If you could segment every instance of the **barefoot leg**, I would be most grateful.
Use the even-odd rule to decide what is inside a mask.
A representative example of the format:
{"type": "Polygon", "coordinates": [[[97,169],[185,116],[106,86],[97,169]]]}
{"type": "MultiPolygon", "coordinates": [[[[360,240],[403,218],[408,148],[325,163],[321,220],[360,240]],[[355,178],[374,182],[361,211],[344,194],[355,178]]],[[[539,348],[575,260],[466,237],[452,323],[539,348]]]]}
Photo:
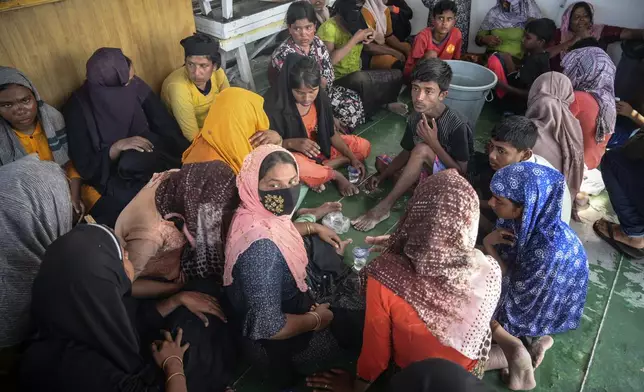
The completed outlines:
{"type": "Polygon", "coordinates": [[[339,172],[336,171],[335,181],[341,194],[346,197],[357,195],[359,191],[358,187],[350,182],[346,177],[339,172]]]}
{"type": "Polygon", "coordinates": [[[501,348],[498,344],[493,344],[491,347],[490,353],[488,361],[486,365],[485,371],[497,370],[501,369],[505,369],[508,367],[508,363],[504,353],[501,348]]]}
{"type": "Polygon", "coordinates": [[[543,360],[545,356],[546,351],[552,347],[554,343],[554,339],[550,336],[543,336],[537,340],[530,346],[529,351],[532,358],[533,364],[534,369],[537,369],[543,360]]]}
{"type": "Polygon", "coordinates": [[[342,167],[346,166],[350,164],[350,159],[344,156],[339,156],[339,157],[324,162],[324,166],[330,167],[334,169],[338,169],[342,167]]]}
{"type": "Polygon", "coordinates": [[[412,187],[419,177],[424,164],[429,161],[433,162],[434,154],[427,144],[421,143],[414,148],[411,153],[409,159],[393,189],[380,203],[363,215],[352,222],[356,230],[363,231],[368,231],[372,229],[379,223],[388,218],[392,207],[399,198],[412,187]]]}
{"type": "Polygon", "coordinates": [[[505,381],[509,389],[514,390],[530,390],[536,387],[536,383],[534,377],[534,370],[532,364],[532,359],[529,353],[520,340],[510,334],[499,325],[493,330],[493,339],[499,346],[505,355],[508,362],[508,372],[506,372],[505,381]]]}
{"type": "Polygon", "coordinates": [[[316,221],[321,219],[328,214],[332,212],[342,211],[342,204],[339,202],[326,202],[319,207],[313,208],[302,208],[297,211],[297,216],[308,214],[315,215],[316,221]]]}

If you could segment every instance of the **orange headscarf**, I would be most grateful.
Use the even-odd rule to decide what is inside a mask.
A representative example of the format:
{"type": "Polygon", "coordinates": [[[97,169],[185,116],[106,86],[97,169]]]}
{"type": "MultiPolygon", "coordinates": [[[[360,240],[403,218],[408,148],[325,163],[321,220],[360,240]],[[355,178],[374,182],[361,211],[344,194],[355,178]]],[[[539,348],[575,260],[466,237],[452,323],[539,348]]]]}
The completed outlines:
{"type": "Polygon", "coordinates": [[[209,111],[202,129],[193,141],[192,145],[184,152],[182,159],[184,164],[220,160],[226,162],[233,170],[235,174],[239,173],[243,160],[253,149],[249,141],[250,137],[257,132],[269,129],[269,120],[263,109],[264,99],[256,93],[240,88],[230,87],[219,93],[209,111]]]}

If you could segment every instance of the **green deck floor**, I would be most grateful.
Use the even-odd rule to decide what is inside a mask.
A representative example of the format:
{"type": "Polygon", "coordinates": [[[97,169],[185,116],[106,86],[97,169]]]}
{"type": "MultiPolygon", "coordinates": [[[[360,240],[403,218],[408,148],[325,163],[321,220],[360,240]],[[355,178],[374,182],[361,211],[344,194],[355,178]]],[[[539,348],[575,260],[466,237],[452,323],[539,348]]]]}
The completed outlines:
{"type": "MultiPolygon", "coordinates": [[[[591,280],[582,325],[578,330],[555,336],[555,344],[536,373],[537,387],[534,391],[644,391],[644,341],[641,337],[644,326],[644,264],[638,264],[627,259],[622,260],[609,246],[603,243],[594,235],[591,225],[594,220],[606,214],[611,215],[610,204],[605,196],[598,196],[591,201],[591,207],[581,213],[585,224],[572,224],[588,251],[591,273],[591,280]]],[[[370,173],[374,172],[374,158],[381,153],[396,154],[400,149],[399,143],[405,128],[405,118],[383,111],[356,132],[372,142],[372,152],[367,162],[370,173]]],[[[332,184],[321,195],[309,192],[302,207],[313,207],[328,201],[342,200],[344,213],[351,218],[357,217],[373,206],[386,190],[368,195],[363,194],[343,199],[332,184]]],[[[238,392],[279,391],[268,381],[262,380],[254,369],[242,369],[240,377],[235,386],[238,392]]],[[[487,140],[491,127],[499,118],[486,106],[477,125],[476,134],[476,147],[480,150],[487,140]]],[[[380,235],[391,231],[404,211],[407,197],[397,203],[389,219],[377,226],[369,235],[380,235]]],[[[496,372],[489,372],[485,378],[492,391],[506,391],[496,372]]],[[[341,237],[353,239],[355,245],[360,246],[367,234],[351,230],[341,237]]],[[[305,387],[292,391],[307,391],[305,387]]]]}

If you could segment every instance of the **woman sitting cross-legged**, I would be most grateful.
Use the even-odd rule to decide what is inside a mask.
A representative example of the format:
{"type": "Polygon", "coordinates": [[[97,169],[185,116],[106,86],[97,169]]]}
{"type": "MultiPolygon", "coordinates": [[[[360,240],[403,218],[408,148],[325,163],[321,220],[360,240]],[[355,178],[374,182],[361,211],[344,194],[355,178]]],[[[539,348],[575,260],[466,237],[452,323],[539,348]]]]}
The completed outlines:
{"type": "Polygon", "coordinates": [[[402,71],[398,69],[369,69],[369,64],[365,64],[361,59],[364,46],[373,42],[374,38],[374,31],[369,29],[361,12],[365,0],[337,0],[334,5],[336,15],[322,24],[318,30],[318,35],[326,46],[330,54],[336,77],[335,84],[357,92],[361,97],[367,118],[373,116],[382,106],[391,111],[403,115],[407,113],[407,106],[396,101],[403,83],[402,71]]]}
{"type": "Polygon", "coordinates": [[[217,286],[206,280],[192,282],[194,290],[181,292],[161,301],[139,301],[131,298],[130,293],[134,274],[133,267],[114,233],[103,225],[82,225],[56,240],[48,249],[33,286],[32,311],[38,338],[29,345],[24,355],[20,375],[22,391],[78,392],[82,391],[111,392],[123,391],[140,392],[162,391],[173,392],[224,391],[230,379],[235,355],[225,318],[216,299],[204,293],[213,294],[217,286]],[[199,320],[202,315],[205,323],[199,320]]]}
{"type": "Polygon", "coordinates": [[[522,43],[524,36],[524,27],[531,19],[538,19],[542,17],[541,11],[535,0],[496,0],[496,5],[489,10],[484,19],[476,36],[475,43],[486,48],[486,53],[491,54],[498,52],[509,55],[515,63],[524,57],[522,43]]]}
{"type": "Polygon", "coordinates": [[[224,280],[227,295],[234,310],[234,322],[241,330],[247,355],[253,364],[273,377],[283,375],[287,383],[292,382],[293,371],[305,372],[308,366],[347,355],[342,348],[358,352],[362,332],[364,304],[357,292],[356,277],[342,261],[341,256],[348,241],[338,243],[335,248],[320,239],[309,223],[304,225],[309,229],[303,233],[290,221],[300,187],[296,161],[290,153],[281,147],[267,145],[256,148],[245,160],[237,180],[241,203],[234,216],[226,246],[224,280]],[[337,277],[330,285],[331,276],[337,277]]]}
{"type": "Polygon", "coordinates": [[[319,189],[328,181],[335,181],[343,197],[358,194],[358,188],[336,169],[350,164],[361,172],[361,178],[367,173],[363,161],[369,156],[371,146],[368,140],[352,135],[342,135],[334,129],[332,109],[325,91],[321,89],[321,79],[320,68],[315,60],[294,53],[287,56],[279,76],[278,83],[269,90],[265,104],[265,109],[270,121],[270,128],[278,132],[283,139],[283,147],[294,152],[300,171],[300,180],[313,189],[319,189]]]}
{"type": "Polygon", "coordinates": [[[214,278],[220,285],[223,274],[225,238],[239,200],[233,170],[223,161],[211,161],[184,165],[181,170],[171,171],[156,175],[150,183],[140,191],[119,216],[115,228],[116,234],[125,241],[125,248],[134,267],[136,279],[133,286],[133,297],[155,297],[176,293],[186,281],[201,278],[214,278]]]}
{"type": "MultiPolygon", "coordinates": [[[[575,98],[573,87],[569,78],[559,72],[548,72],[538,77],[530,90],[526,115],[538,127],[538,136],[537,141],[533,149],[534,153],[546,159],[552,166],[563,174],[573,198],[579,192],[584,174],[584,137],[580,122],[575,117],[571,110],[571,106],[575,98]]],[[[573,211],[573,217],[578,220],[577,213],[573,211]]]]}
{"type": "MultiPolygon", "coordinates": [[[[325,90],[330,100],[336,126],[350,133],[354,131],[357,127],[365,122],[365,115],[362,101],[357,92],[335,84],[335,72],[329,52],[321,39],[315,35],[317,18],[319,15],[313,5],[305,1],[298,1],[291,4],[288,9],[286,17],[286,22],[290,36],[276,48],[271,57],[271,65],[269,69],[270,85],[274,85],[288,55],[294,53],[309,57],[315,60],[319,65],[322,77],[321,88],[325,90]]],[[[320,5],[328,15],[328,10],[322,0],[320,5]]]]}
{"type": "MultiPolygon", "coordinates": [[[[479,201],[476,192],[456,170],[450,169],[434,175],[419,184],[395,233],[387,239],[384,252],[367,267],[367,303],[362,350],[357,365],[357,379],[354,391],[363,391],[387,369],[392,361],[403,369],[415,362],[431,358],[442,358],[453,362],[482,379],[491,344],[490,324],[501,293],[501,271],[496,261],[475,248],[479,216],[479,201]]],[[[309,386],[320,388],[326,385],[324,373],[309,377],[309,386]]]]}
{"type": "Polygon", "coordinates": [[[506,381],[510,389],[517,390],[535,388],[534,371],[544,358],[545,351],[553,345],[553,339],[547,335],[564,332],[578,328],[583,313],[587,290],[589,270],[587,258],[583,245],[575,232],[560,219],[565,184],[564,177],[556,170],[530,162],[522,162],[502,168],[495,173],[490,187],[493,194],[489,204],[499,218],[496,229],[483,240],[485,251],[499,262],[504,275],[502,297],[492,327],[494,340],[497,344],[492,350],[487,370],[509,368],[509,377],[506,381]]]}
{"type": "Polygon", "coordinates": [[[89,212],[97,222],[113,227],[120,212],[155,173],[180,166],[180,156],[189,143],[183,136],[178,125],[159,98],[142,79],[135,76],[133,65],[119,48],[100,48],[87,61],[87,81],[69,98],[62,111],[66,124],[70,156],[82,178],[99,193],[100,197],[89,212]]]}
{"type": "MultiPolygon", "coordinates": [[[[583,155],[585,164],[588,169],[594,169],[598,167],[609,140],[615,129],[617,115],[614,89],[616,68],[610,56],[601,48],[593,46],[577,48],[573,47],[562,59],[563,74],[569,78],[574,90],[574,101],[570,106],[570,110],[580,123],[583,135],[583,155]]],[[[584,41],[591,45],[598,44],[594,39],[584,41]]],[[[578,43],[583,44],[584,40],[578,43]]]]}
{"type": "Polygon", "coordinates": [[[86,208],[91,208],[99,196],[95,190],[88,186],[83,186],[82,179],[69,156],[68,140],[64,119],[61,113],[44,101],[31,81],[25,74],[15,68],[0,66],[0,166],[6,165],[30,154],[36,154],[42,161],[52,161],[64,168],[68,177],[75,214],[84,215],[86,208]]]}

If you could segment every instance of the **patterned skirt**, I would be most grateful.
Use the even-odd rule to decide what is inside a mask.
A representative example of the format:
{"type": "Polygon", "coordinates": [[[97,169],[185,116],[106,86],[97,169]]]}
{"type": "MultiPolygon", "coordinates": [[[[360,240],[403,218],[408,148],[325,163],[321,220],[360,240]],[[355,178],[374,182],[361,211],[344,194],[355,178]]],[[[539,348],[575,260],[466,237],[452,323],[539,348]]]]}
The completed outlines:
{"type": "Polygon", "coordinates": [[[365,113],[362,101],[358,93],[357,92],[341,86],[333,85],[329,89],[328,94],[332,107],[334,118],[337,118],[351,133],[360,125],[365,123],[365,113]]]}

